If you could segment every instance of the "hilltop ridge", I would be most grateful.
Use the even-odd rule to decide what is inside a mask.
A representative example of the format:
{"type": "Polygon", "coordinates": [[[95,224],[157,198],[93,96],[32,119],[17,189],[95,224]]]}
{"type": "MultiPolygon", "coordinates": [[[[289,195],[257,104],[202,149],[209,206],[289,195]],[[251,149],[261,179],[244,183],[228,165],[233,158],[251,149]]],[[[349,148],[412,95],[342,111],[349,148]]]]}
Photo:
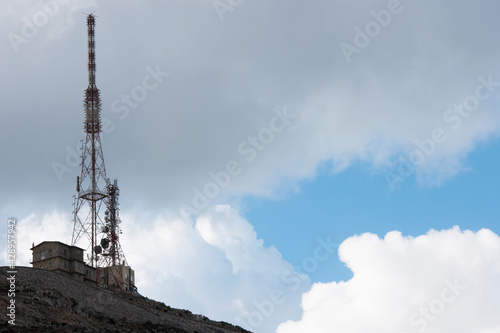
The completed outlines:
{"type": "Polygon", "coordinates": [[[187,310],[176,309],[138,294],[118,291],[111,291],[71,279],[51,271],[27,267],[16,267],[17,272],[15,284],[16,326],[8,324],[8,319],[6,311],[9,301],[8,295],[9,285],[7,267],[0,267],[0,312],[3,320],[0,324],[0,331],[5,332],[153,332],[192,333],[213,333],[250,332],[240,327],[223,322],[213,321],[204,316],[193,314],[187,310]]]}

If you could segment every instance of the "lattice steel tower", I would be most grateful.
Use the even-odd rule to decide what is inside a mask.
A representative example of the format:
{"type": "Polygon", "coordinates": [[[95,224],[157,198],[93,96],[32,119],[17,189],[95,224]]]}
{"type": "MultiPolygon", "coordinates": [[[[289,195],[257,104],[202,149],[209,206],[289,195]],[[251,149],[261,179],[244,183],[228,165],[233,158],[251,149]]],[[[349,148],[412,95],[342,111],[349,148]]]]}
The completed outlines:
{"type": "Polygon", "coordinates": [[[84,126],[85,140],[82,144],[81,153],[81,174],[77,179],[77,192],[74,205],[74,223],[72,239],[72,245],[82,246],[87,251],[87,265],[94,267],[108,267],[116,265],[126,265],[126,260],[119,243],[119,236],[121,232],[119,226],[120,220],[118,216],[118,187],[116,179],[112,184],[107,177],[105,167],[100,135],[101,131],[101,107],[100,92],[96,85],[95,40],[95,16],[91,14],[87,16],[88,38],[88,66],[89,84],[85,92],[84,106],[85,114],[84,126]]]}

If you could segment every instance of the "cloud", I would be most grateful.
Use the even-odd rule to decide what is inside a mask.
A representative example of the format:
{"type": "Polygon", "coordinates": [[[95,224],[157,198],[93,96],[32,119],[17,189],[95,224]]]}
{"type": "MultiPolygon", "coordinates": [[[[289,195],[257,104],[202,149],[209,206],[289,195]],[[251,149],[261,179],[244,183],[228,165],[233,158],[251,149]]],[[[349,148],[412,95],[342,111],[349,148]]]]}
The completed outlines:
{"type": "MultiPolygon", "coordinates": [[[[257,332],[271,332],[282,322],[291,318],[300,319],[300,297],[310,286],[309,277],[295,271],[291,264],[284,260],[276,248],[265,246],[250,224],[228,205],[211,207],[193,223],[175,217],[159,216],[150,223],[144,223],[147,217],[139,215],[122,214],[124,232],[121,238],[121,244],[128,262],[135,271],[138,289],[141,294],[174,307],[188,309],[195,313],[202,314],[216,320],[228,321],[257,332]]],[[[32,241],[36,244],[46,240],[56,240],[64,242],[71,236],[71,223],[68,215],[53,212],[44,216],[31,215],[18,221],[17,233],[18,265],[29,266],[32,241]]],[[[3,248],[0,259],[5,262],[6,252],[3,248]]]]}
{"type": "Polygon", "coordinates": [[[482,331],[480,332],[483,333],[499,333],[500,331],[500,326],[497,326],[497,327],[489,329],[482,331]]]}
{"type": "MultiPolygon", "coordinates": [[[[54,211],[40,217],[35,214],[31,214],[21,219],[17,219],[15,230],[17,253],[17,265],[28,266],[31,261],[32,257],[30,249],[33,243],[38,244],[44,241],[60,241],[67,244],[71,244],[72,226],[70,215],[54,211]]],[[[3,247],[0,253],[0,259],[4,262],[7,257],[6,253],[7,249],[3,247]]],[[[1,234],[2,239],[7,239],[7,235],[1,234]]]]}
{"type": "Polygon", "coordinates": [[[122,217],[129,225],[121,240],[129,262],[138,273],[137,281],[140,293],[162,300],[174,307],[187,308],[196,313],[201,313],[214,319],[230,321],[253,331],[269,332],[274,331],[278,324],[290,317],[300,318],[300,296],[310,284],[308,277],[294,271],[293,267],[283,259],[277,248],[264,246],[263,241],[257,237],[252,225],[240,216],[237,211],[227,205],[220,205],[209,209],[193,223],[180,219],[164,217],[157,218],[150,228],[146,227],[134,217],[126,215],[122,217]]]}
{"type": "MultiPolygon", "coordinates": [[[[499,23],[494,14],[500,5],[492,0],[472,5],[466,1],[446,1],[439,3],[402,1],[403,10],[348,63],[339,46],[342,42],[354,43],[356,31],[375,19],[370,12],[386,10],[388,1],[353,2],[320,0],[314,3],[260,0],[242,3],[220,21],[211,1],[153,2],[139,6],[130,1],[90,4],[87,11],[97,10],[97,81],[102,93],[103,117],[109,124],[107,133],[103,134],[103,148],[109,177],[120,179],[124,195],[122,203],[137,207],[146,202],[149,209],[177,209],[180,204],[191,204],[196,191],[212,180],[209,173],[224,170],[230,160],[239,161],[243,170],[221,193],[226,194],[271,196],[276,190],[315,175],[319,165],[331,162],[333,171],[340,171],[360,161],[368,163],[381,173],[387,169],[398,174],[399,156],[406,158],[420,146],[415,143],[430,139],[435,128],[443,129],[446,139],[438,143],[410,176],[418,175],[425,183],[438,184],[465,169],[464,159],[478,143],[494,138],[500,128],[500,121],[497,110],[500,73],[495,55],[500,52],[498,44],[493,42],[499,23]],[[268,127],[275,110],[285,108],[298,116],[249,162],[238,150],[238,145],[268,127]],[[454,110],[454,104],[465,104],[480,82],[479,76],[495,81],[489,96],[464,117],[454,110]],[[142,86],[149,66],[170,74],[143,98],[135,88],[142,86]]],[[[2,143],[17,138],[14,144],[0,146],[2,154],[15,163],[2,164],[0,173],[14,176],[2,179],[2,187],[12,189],[1,201],[17,210],[27,211],[18,198],[29,196],[37,205],[29,208],[42,211],[47,204],[61,210],[79,172],[77,157],[83,117],[81,102],[87,82],[85,16],[79,17],[82,3],[61,5],[58,14],[15,53],[6,38],[2,40],[2,72],[4,77],[1,98],[7,111],[1,114],[1,124],[9,124],[0,134],[2,143]],[[61,183],[53,167],[54,161],[65,166],[61,183]],[[43,199],[36,194],[48,190],[43,199]]],[[[1,4],[8,16],[0,24],[0,32],[23,34],[23,17],[39,10],[39,4],[25,11],[19,6],[1,4]]],[[[218,196],[211,204],[224,203],[218,196]]]]}
{"type": "Polygon", "coordinates": [[[497,332],[499,323],[498,314],[500,307],[500,237],[487,229],[476,232],[454,229],[439,231],[431,230],[425,235],[417,237],[404,237],[397,231],[390,232],[382,239],[372,234],[351,237],[343,242],[339,249],[339,257],[353,273],[353,279],[346,281],[314,284],[309,292],[305,293],[302,300],[303,315],[300,321],[289,321],[279,326],[277,333],[314,332],[343,332],[347,333],[368,332],[395,332],[400,333],[429,332],[444,333],[497,332]]]}

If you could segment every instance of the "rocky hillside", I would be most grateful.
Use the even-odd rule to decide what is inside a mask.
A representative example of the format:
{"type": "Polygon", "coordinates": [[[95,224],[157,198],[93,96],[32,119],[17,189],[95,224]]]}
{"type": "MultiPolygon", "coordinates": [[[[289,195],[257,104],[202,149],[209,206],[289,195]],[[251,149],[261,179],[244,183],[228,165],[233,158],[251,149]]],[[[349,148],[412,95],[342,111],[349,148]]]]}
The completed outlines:
{"type": "Polygon", "coordinates": [[[9,325],[6,311],[9,300],[8,294],[9,286],[7,267],[0,267],[0,331],[5,332],[134,332],[210,333],[249,332],[241,328],[227,323],[212,321],[201,315],[196,315],[186,310],[174,309],[160,302],[154,301],[144,297],[137,293],[113,292],[67,278],[54,272],[26,267],[16,267],[17,271],[15,284],[16,326],[9,325]]]}

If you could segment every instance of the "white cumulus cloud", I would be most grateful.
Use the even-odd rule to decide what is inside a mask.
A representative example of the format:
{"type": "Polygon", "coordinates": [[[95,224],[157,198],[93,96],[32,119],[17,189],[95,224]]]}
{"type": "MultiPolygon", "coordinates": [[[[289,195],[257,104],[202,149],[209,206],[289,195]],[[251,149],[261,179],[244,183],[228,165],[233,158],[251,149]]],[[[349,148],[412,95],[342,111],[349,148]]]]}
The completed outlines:
{"type": "Polygon", "coordinates": [[[498,332],[500,304],[500,237],[489,230],[484,229],[477,232],[463,231],[456,227],[449,230],[437,231],[431,230],[427,234],[415,238],[402,236],[398,231],[390,232],[382,239],[372,234],[351,237],[342,243],[339,249],[340,259],[353,271],[353,278],[345,282],[317,283],[302,298],[303,317],[300,321],[289,321],[279,326],[277,333],[329,332],[356,333],[366,332],[379,333],[411,333],[415,332],[446,333],[498,332]]]}
{"type": "Polygon", "coordinates": [[[294,271],[290,263],[286,262],[276,248],[265,246],[254,230],[252,225],[238,214],[236,210],[227,205],[214,206],[192,223],[183,219],[164,217],[157,218],[150,227],[145,227],[136,217],[124,215],[123,219],[129,224],[122,243],[128,254],[127,259],[137,272],[137,284],[140,292],[175,307],[187,308],[196,313],[201,313],[211,318],[232,322],[255,332],[273,332],[279,324],[291,317],[300,318],[300,298],[310,285],[309,278],[294,271]]]}

